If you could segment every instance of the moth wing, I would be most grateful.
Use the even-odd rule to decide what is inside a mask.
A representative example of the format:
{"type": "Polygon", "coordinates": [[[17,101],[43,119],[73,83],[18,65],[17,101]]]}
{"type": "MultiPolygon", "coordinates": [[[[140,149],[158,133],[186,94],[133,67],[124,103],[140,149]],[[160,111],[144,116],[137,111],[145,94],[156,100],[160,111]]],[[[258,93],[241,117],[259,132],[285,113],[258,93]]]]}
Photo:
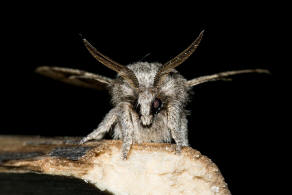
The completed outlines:
{"type": "Polygon", "coordinates": [[[84,71],[76,69],[58,67],[40,66],[42,67],[38,67],[35,71],[40,74],[51,78],[57,80],[70,84],[77,86],[101,90],[107,89],[112,83],[112,79],[102,76],[84,71]]]}
{"type": "Polygon", "coordinates": [[[228,77],[233,75],[247,73],[264,73],[268,74],[270,73],[268,70],[264,69],[246,69],[244,70],[230,71],[218,73],[216,74],[208,75],[195,78],[188,81],[187,82],[187,86],[191,87],[207,82],[221,80],[230,80],[228,77]]]}

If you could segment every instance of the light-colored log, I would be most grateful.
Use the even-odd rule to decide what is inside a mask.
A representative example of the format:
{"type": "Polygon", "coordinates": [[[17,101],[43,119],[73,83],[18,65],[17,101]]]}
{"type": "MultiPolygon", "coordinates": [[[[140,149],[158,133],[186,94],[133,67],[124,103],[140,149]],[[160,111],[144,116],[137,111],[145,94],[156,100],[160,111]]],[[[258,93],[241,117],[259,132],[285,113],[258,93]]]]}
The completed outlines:
{"type": "Polygon", "coordinates": [[[89,142],[82,145],[78,145],[79,138],[66,137],[58,138],[27,137],[25,136],[0,136],[0,173],[24,173],[35,172],[43,174],[69,176],[81,179],[94,185],[101,190],[105,190],[117,194],[179,194],[222,195],[231,194],[217,166],[208,158],[190,147],[183,147],[181,154],[175,154],[175,145],[163,143],[156,143],[134,144],[130,152],[127,160],[120,159],[121,141],[116,140],[106,140],[89,142]]]}

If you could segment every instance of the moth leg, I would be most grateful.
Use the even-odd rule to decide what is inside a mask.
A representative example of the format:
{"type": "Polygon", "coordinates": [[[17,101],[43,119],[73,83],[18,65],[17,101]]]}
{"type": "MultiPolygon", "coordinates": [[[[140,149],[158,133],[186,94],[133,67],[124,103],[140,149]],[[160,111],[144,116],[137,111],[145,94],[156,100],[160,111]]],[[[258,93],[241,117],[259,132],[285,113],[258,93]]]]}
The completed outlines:
{"type": "Polygon", "coordinates": [[[124,160],[126,160],[128,156],[128,154],[131,148],[131,146],[133,142],[132,137],[128,135],[126,135],[123,140],[122,149],[121,159],[124,160]]]}
{"type": "Polygon", "coordinates": [[[121,152],[121,159],[126,160],[129,152],[131,148],[131,146],[133,142],[133,134],[134,128],[132,110],[132,106],[128,103],[123,103],[122,108],[120,114],[121,114],[120,118],[122,119],[120,122],[122,134],[122,140],[123,142],[121,152]]]}
{"type": "Polygon", "coordinates": [[[178,154],[181,152],[182,146],[186,145],[187,143],[186,135],[185,134],[181,128],[181,110],[179,106],[174,105],[170,105],[168,108],[168,128],[170,129],[171,133],[172,136],[176,143],[176,154],[178,154]]]}
{"type": "Polygon", "coordinates": [[[102,139],[103,138],[105,133],[108,132],[112,125],[116,122],[117,118],[117,108],[114,108],[110,110],[110,111],[105,117],[101,123],[99,124],[97,128],[88,135],[81,140],[80,143],[81,144],[82,144],[88,141],[93,139],[98,140],[102,139]]]}
{"type": "Polygon", "coordinates": [[[182,116],[181,121],[181,125],[180,129],[182,134],[183,134],[183,139],[182,146],[189,146],[188,139],[188,134],[187,121],[188,123],[186,116],[187,115],[183,113],[182,116]]]}

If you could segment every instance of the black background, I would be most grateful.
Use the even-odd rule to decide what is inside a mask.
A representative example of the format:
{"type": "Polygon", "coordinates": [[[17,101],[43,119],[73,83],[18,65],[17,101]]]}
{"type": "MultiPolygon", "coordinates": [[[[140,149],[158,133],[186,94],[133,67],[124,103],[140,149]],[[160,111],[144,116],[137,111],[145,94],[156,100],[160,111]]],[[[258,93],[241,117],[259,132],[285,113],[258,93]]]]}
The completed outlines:
{"type": "Polygon", "coordinates": [[[151,62],[166,62],[188,46],[197,36],[201,30],[205,29],[204,38],[196,52],[184,63],[176,69],[188,79],[203,75],[232,70],[255,68],[265,68],[271,71],[271,75],[254,74],[235,76],[232,82],[214,82],[195,87],[192,101],[187,108],[192,111],[189,117],[189,138],[191,146],[212,159],[220,169],[233,194],[252,194],[256,191],[260,192],[271,189],[274,181],[271,176],[279,172],[279,156],[286,145],[283,134],[285,130],[277,119],[282,114],[279,109],[283,95],[278,79],[288,64],[284,60],[286,40],[287,16],[284,7],[265,3],[258,5],[253,4],[207,3],[203,5],[176,3],[164,5],[151,4],[147,2],[130,6],[126,6],[114,3],[110,5],[102,5],[98,3],[92,4],[40,5],[11,5],[7,13],[3,14],[1,26],[1,115],[0,134],[16,134],[50,136],[84,136],[91,132],[111,108],[108,92],[79,88],[42,77],[34,73],[35,68],[42,65],[76,68],[114,78],[115,73],[93,59],[83,45],[79,33],[85,37],[101,52],[122,64],[128,64],[141,60],[151,62]]]}

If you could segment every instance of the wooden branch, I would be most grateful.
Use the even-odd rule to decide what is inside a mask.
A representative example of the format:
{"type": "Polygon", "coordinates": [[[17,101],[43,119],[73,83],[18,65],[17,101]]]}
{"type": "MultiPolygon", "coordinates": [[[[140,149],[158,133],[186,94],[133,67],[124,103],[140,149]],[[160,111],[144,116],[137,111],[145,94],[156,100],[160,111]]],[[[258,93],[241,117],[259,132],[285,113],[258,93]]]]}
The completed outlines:
{"type": "Polygon", "coordinates": [[[57,192],[64,194],[82,194],[83,192],[87,194],[99,192],[119,194],[218,194],[231,194],[217,166],[209,159],[190,147],[184,147],[181,154],[175,154],[175,149],[174,145],[162,143],[156,143],[134,144],[127,160],[121,160],[120,155],[121,141],[115,140],[106,140],[90,142],[82,145],[78,145],[80,138],[64,137],[58,138],[27,137],[25,136],[0,136],[0,193],[8,194],[31,190],[35,192],[36,188],[44,193],[51,194],[57,192]],[[64,187],[55,188],[54,185],[44,185],[48,182],[54,183],[64,187]],[[90,184],[94,185],[94,189],[90,184]],[[1,187],[5,185],[5,189],[1,187]],[[17,188],[14,186],[22,186],[17,188]]]}

